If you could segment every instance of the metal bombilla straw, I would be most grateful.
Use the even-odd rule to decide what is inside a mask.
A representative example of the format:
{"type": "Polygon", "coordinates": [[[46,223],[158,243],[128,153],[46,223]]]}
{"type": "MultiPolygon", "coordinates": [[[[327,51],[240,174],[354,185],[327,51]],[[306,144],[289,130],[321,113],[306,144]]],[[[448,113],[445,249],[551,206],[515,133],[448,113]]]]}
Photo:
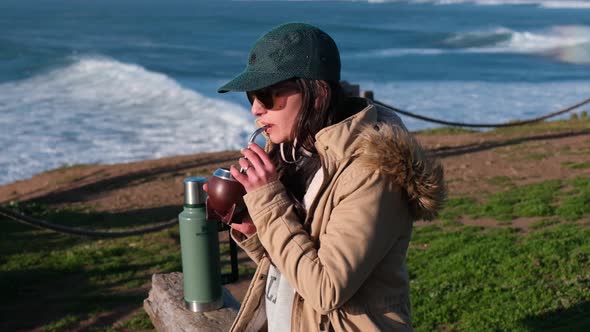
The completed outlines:
{"type": "MultiPolygon", "coordinates": [[[[263,126],[254,131],[249,138],[248,143],[249,144],[254,143],[255,140],[258,135],[265,131],[268,127],[269,126],[263,126]]],[[[246,170],[247,169],[245,169],[241,167],[240,169],[240,173],[244,174],[246,170]]]]}

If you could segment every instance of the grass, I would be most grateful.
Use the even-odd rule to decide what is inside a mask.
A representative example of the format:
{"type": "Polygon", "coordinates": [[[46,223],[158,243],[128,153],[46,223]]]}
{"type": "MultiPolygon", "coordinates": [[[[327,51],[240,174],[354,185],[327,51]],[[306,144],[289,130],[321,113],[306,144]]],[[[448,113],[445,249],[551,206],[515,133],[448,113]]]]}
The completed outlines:
{"type": "Polygon", "coordinates": [[[66,315],[66,316],[54,322],[45,325],[41,330],[44,332],[57,332],[65,330],[72,327],[76,326],[80,318],[79,316],[71,315],[66,315]]]}
{"type": "Polygon", "coordinates": [[[128,330],[146,330],[153,329],[153,326],[149,317],[145,311],[141,310],[135,314],[127,321],[121,326],[128,330]]]}
{"type": "Polygon", "coordinates": [[[590,228],[574,224],[563,224],[554,228],[537,231],[525,236],[520,235],[513,229],[495,229],[482,232],[480,228],[464,228],[452,231],[424,227],[416,230],[413,242],[425,245],[425,250],[410,250],[408,260],[410,274],[414,325],[416,331],[536,331],[541,330],[572,331],[576,328],[590,326],[590,318],[584,312],[590,302],[590,241],[590,228]]]}
{"type": "Polygon", "coordinates": [[[499,128],[484,132],[491,135],[498,134],[530,134],[544,132],[570,131],[590,129],[590,118],[586,117],[587,118],[582,118],[566,120],[559,120],[543,122],[522,126],[499,128]]]}
{"type": "MultiPolygon", "coordinates": [[[[479,197],[451,197],[440,215],[441,223],[416,227],[408,254],[408,269],[410,273],[414,327],[416,331],[533,331],[544,330],[567,331],[586,330],[590,325],[590,267],[590,228],[587,223],[573,223],[590,216],[590,179],[581,177],[571,180],[554,180],[518,186],[505,176],[487,179],[498,185],[501,191],[479,197]],[[459,221],[466,216],[473,218],[495,218],[506,225],[498,229],[463,225],[459,221]],[[525,235],[510,225],[512,219],[522,217],[539,217],[525,235]]],[[[119,239],[89,239],[72,237],[36,229],[6,220],[0,221],[0,331],[20,330],[61,331],[79,328],[81,322],[95,320],[89,331],[139,331],[154,330],[148,317],[140,307],[147,295],[151,274],[158,272],[181,271],[177,227],[150,234],[119,239]]],[[[56,209],[38,204],[21,205],[13,203],[12,207],[34,216],[76,227],[98,228],[139,226],[148,220],[126,214],[105,214],[86,207],[56,209]]],[[[252,274],[252,268],[240,264],[240,274],[252,274]]],[[[221,245],[222,255],[227,255],[227,245],[221,245]]],[[[227,257],[222,259],[228,272],[227,257]]]]}
{"type": "MultiPolygon", "coordinates": [[[[118,239],[94,239],[74,237],[37,229],[0,218],[0,306],[0,331],[39,329],[45,331],[63,331],[77,327],[80,322],[95,317],[105,317],[109,323],[101,323],[96,328],[105,330],[118,327],[110,326],[115,319],[140,308],[148,293],[152,273],[181,271],[178,226],[155,233],[118,239]]],[[[31,215],[57,223],[83,228],[115,228],[145,225],[145,220],[125,215],[115,215],[95,212],[88,208],[56,209],[37,204],[23,206],[14,203],[11,207],[31,215]]],[[[148,316],[141,313],[132,317],[122,325],[125,331],[142,331],[152,329],[148,316]]],[[[230,272],[228,246],[222,243],[221,247],[223,272],[230,272]]],[[[244,267],[239,273],[248,273],[252,270],[244,267]]]]}
{"type": "Polygon", "coordinates": [[[590,168],[590,162],[583,162],[579,163],[575,163],[567,166],[568,168],[573,169],[586,169],[590,168]]]}
{"type": "Polygon", "coordinates": [[[577,146],[576,149],[570,149],[566,151],[561,151],[563,154],[571,156],[588,156],[586,155],[590,154],[590,146],[577,146]]]}
{"type": "Polygon", "coordinates": [[[557,219],[543,219],[532,223],[529,227],[532,229],[538,229],[557,224],[561,222],[557,219]]]}
{"type": "Polygon", "coordinates": [[[552,155],[548,153],[531,153],[526,155],[525,154],[525,159],[530,160],[535,160],[539,161],[545,159],[550,156],[552,155]]]}
{"type": "Polygon", "coordinates": [[[408,255],[411,284],[414,326],[416,331],[587,331],[590,327],[590,258],[590,226],[571,222],[589,218],[590,212],[590,179],[581,177],[571,180],[554,180],[520,186],[513,185],[507,177],[489,178],[492,183],[508,189],[477,198],[462,196],[451,197],[440,215],[442,227],[435,225],[416,228],[408,255]],[[462,217],[497,219],[504,228],[489,228],[458,225],[462,217]],[[521,234],[518,229],[510,227],[513,219],[523,217],[538,217],[543,218],[532,223],[526,235],[521,234]]]}
{"type": "Polygon", "coordinates": [[[489,177],[482,179],[489,184],[500,187],[505,187],[514,185],[513,184],[513,179],[507,176],[492,176],[494,177],[489,177]]]}
{"type": "Polygon", "coordinates": [[[491,218],[501,221],[509,221],[521,217],[558,217],[568,220],[577,220],[590,213],[590,178],[577,178],[573,180],[551,180],[527,185],[517,186],[509,184],[508,180],[497,181],[502,184],[506,183],[509,189],[487,195],[480,202],[472,197],[462,196],[452,197],[448,199],[444,208],[438,216],[444,221],[457,220],[464,216],[468,216],[472,218],[491,218]],[[573,190],[566,191],[569,186],[573,187],[573,190]]]}
{"type": "Polygon", "coordinates": [[[577,220],[590,213],[590,179],[586,178],[579,178],[569,181],[569,183],[573,188],[573,190],[566,192],[558,207],[555,210],[557,215],[572,221],[577,220]]]}

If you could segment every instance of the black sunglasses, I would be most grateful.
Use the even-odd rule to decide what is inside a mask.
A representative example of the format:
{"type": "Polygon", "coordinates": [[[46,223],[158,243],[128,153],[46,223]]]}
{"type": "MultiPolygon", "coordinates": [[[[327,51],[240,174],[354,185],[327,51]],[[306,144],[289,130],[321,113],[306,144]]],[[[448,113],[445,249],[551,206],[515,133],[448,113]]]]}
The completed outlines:
{"type": "Polygon", "coordinates": [[[252,106],[255,100],[255,99],[259,100],[266,109],[272,109],[275,105],[275,98],[281,96],[285,95],[286,92],[295,91],[300,91],[295,81],[286,81],[259,90],[251,91],[246,92],[249,101],[252,106]]]}

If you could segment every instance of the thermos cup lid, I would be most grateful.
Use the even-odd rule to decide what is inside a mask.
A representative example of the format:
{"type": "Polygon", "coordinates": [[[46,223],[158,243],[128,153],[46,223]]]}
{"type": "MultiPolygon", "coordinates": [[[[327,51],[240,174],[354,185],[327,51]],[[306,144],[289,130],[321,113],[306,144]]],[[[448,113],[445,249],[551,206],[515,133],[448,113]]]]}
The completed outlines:
{"type": "Polygon", "coordinates": [[[184,205],[187,206],[204,204],[206,200],[207,194],[203,189],[203,185],[207,182],[207,178],[203,177],[189,177],[184,179],[184,205]]]}

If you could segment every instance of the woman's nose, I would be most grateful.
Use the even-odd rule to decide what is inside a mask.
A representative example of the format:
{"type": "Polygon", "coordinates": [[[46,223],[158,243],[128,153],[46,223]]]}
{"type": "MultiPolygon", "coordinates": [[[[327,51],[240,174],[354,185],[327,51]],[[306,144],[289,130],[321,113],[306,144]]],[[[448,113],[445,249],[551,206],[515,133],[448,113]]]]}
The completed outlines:
{"type": "Polygon", "coordinates": [[[257,99],[254,99],[251,109],[252,114],[256,116],[259,116],[265,113],[266,113],[266,109],[262,103],[257,99]]]}

